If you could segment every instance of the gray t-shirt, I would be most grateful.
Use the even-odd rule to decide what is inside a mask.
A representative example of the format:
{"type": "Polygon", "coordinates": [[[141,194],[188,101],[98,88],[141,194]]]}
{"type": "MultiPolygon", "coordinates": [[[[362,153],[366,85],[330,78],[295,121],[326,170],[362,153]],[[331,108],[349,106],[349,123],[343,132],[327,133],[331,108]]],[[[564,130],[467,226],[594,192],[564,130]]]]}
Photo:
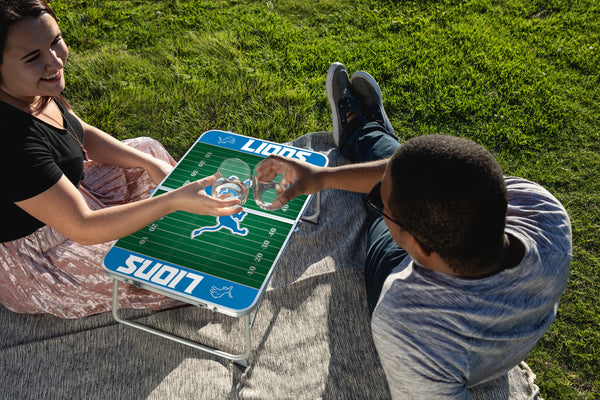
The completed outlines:
{"type": "Polygon", "coordinates": [[[471,399],[469,388],[503,374],[523,360],[548,328],[556,315],[559,299],[566,286],[572,253],[571,225],[565,209],[550,193],[540,186],[520,178],[506,178],[509,199],[506,232],[520,240],[525,246],[525,256],[519,265],[485,278],[477,279],[466,279],[432,271],[416,264],[408,256],[386,280],[372,319],[372,330],[375,344],[384,368],[393,398],[399,399],[471,399]]]}

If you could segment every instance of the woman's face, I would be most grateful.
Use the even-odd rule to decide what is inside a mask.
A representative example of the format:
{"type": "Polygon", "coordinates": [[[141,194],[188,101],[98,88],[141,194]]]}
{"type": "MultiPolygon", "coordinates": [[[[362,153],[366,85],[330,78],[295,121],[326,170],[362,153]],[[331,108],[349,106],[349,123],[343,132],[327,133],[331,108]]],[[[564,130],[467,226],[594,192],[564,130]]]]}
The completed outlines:
{"type": "Polygon", "coordinates": [[[8,31],[5,49],[0,67],[0,89],[10,96],[31,105],[41,96],[56,96],[63,91],[65,84],[63,69],[67,59],[68,49],[61,35],[58,25],[52,16],[48,14],[43,14],[37,18],[25,18],[11,26],[8,31]]]}

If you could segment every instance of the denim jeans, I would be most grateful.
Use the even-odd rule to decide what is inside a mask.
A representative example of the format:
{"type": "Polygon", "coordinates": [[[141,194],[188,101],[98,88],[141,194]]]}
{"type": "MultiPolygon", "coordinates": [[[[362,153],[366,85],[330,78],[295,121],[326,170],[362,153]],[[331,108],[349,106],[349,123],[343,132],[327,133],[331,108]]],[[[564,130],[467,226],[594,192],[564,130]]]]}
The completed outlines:
{"type": "MultiPolygon", "coordinates": [[[[369,311],[372,315],[374,309],[377,304],[384,282],[393,269],[407,256],[407,252],[395,243],[382,217],[367,207],[369,229],[368,232],[367,253],[365,267],[365,279],[367,300],[369,311]]],[[[378,160],[392,156],[401,144],[395,137],[388,133],[376,122],[369,122],[356,131],[345,144],[341,152],[349,160],[356,163],[378,160]]]]}

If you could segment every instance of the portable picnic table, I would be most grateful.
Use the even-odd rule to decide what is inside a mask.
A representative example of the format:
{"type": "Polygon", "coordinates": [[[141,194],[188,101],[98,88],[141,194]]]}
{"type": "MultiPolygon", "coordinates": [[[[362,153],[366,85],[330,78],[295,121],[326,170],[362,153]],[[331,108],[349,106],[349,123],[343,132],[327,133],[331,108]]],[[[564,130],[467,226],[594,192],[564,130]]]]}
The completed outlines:
{"type": "MultiPolygon", "coordinates": [[[[242,212],[232,216],[222,217],[203,216],[180,211],[168,215],[154,222],[135,233],[116,241],[104,258],[103,263],[106,273],[113,278],[112,315],[118,322],[231,360],[243,366],[247,365],[251,347],[251,312],[256,316],[260,302],[279,259],[310,201],[311,196],[298,196],[279,210],[267,212],[255,205],[251,190],[242,212]],[[135,322],[121,318],[118,312],[118,288],[121,281],[194,305],[237,318],[244,318],[245,330],[245,348],[242,354],[231,354],[197,342],[135,322]]],[[[320,166],[327,166],[328,160],[324,154],[218,130],[203,133],[152,195],[157,196],[217,172],[220,164],[225,158],[240,158],[252,168],[268,155],[275,154],[298,159],[320,166]]],[[[210,194],[210,186],[205,190],[210,194]]]]}

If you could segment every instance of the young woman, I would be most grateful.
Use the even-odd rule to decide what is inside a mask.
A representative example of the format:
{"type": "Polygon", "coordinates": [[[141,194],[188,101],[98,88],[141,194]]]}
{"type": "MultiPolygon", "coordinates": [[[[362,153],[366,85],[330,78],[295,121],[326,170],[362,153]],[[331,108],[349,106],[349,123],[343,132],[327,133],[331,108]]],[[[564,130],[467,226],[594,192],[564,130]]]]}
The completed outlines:
{"type": "MultiPolygon", "coordinates": [[[[235,200],[217,200],[206,195],[203,189],[214,182],[214,176],[205,178],[158,197],[148,198],[150,189],[162,181],[175,163],[159,143],[147,137],[123,143],[78,118],[61,95],[65,86],[64,67],[67,60],[68,51],[53,12],[44,0],[2,0],[0,4],[0,115],[3,144],[0,148],[0,167],[4,171],[3,188],[0,199],[0,303],[15,312],[34,313],[49,313],[69,319],[110,310],[111,281],[101,269],[102,258],[109,246],[109,242],[132,233],[165,215],[178,210],[207,215],[229,215],[242,211],[235,200]]],[[[134,308],[159,308],[173,306],[173,301],[146,291],[131,290],[123,294],[120,304],[134,308]]]]}

